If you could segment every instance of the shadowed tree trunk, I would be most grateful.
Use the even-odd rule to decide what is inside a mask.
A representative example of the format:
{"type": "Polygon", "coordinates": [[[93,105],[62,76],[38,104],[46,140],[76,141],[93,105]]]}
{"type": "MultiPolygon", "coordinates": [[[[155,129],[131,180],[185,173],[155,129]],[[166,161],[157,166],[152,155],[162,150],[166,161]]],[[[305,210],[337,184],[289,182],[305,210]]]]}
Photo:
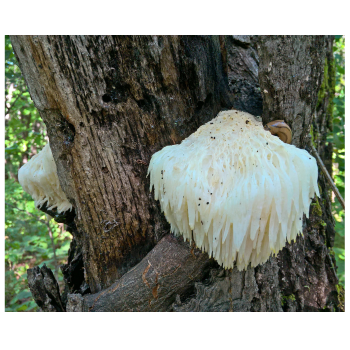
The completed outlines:
{"type": "Polygon", "coordinates": [[[235,108],[263,117],[264,123],[276,119],[284,119],[293,130],[293,145],[308,149],[310,128],[313,124],[313,139],[325,163],[331,166],[331,146],[326,146],[325,136],[332,124],[328,106],[334,96],[334,81],[323,82],[325,64],[329,73],[333,66],[332,46],[333,38],[329,36],[26,36],[11,36],[13,47],[33,100],[46,125],[62,188],[73,205],[75,217],[56,219],[69,223],[73,237],[67,265],[62,267],[67,287],[62,295],[58,295],[53,275],[37,268],[29,273],[29,285],[38,304],[45,311],[142,311],[305,311],[338,309],[337,282],[335,262],[330,249],[334,239],[334,223],[331,213],[330,193],[322,173],[318,177],[323,196],[312,203],[309,220],[304,219],[304,235],[265,264],[240,272],[235,268],[225,271],[206,254],[170,234],[170,229],[149,189],[147,170],[151,156],[166,145],[179,143],[203,124],[215,117],[219,111],[235,108]],[[323,93],[319,94],[322,82],[323,93]]]}

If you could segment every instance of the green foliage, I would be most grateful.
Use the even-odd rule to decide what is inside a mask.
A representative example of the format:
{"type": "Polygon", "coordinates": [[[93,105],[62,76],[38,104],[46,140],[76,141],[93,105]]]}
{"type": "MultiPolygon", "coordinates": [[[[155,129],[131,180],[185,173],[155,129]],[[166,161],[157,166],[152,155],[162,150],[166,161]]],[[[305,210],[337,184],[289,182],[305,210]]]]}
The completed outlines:
{"type": "Polygon", "coordinates": [[[29,311],[36,308],[36,305],[32,299],[26,281],[28,268],[46,263],[52,270],[57,272],[59,279],[62,283],[63,277],[57,266],[65,262],[70,242],[70,234],[65,231],[45,214],[35,208],[33,200],[28,194],[23,191],[21,186],[12,179],[6,180],[5,204],[5,262],[6,266],[5,281],[5,289],[6,293],[5,297],[6,311],[29,311]],[[53,244],[49,235],[49,228],[52,234],[53,244]],[[56,260],[54,255],[55,248],[56,260]]]}
{"type": "MultiPolygon", "coordinates": [[[[345,199],[345,120],[345,38],[342,36],[336,36],[333,50],[335,59],[335,74],[336,78],[335,93],[335,97],[333,101],[333,133],[329,135],[327,140],[333,143],[333,174],[336,186],[344,199],[345,199]]],[[[345,233],[345,213],[336,197],[332,205],[333,212],[336,222],[336,233],[334,249],[338,270],[338,274],[339,280],[342,285],[345,285],[345,241],[344,237],[345,233]]]]}
{"type": "Polygon", "coordinates": [[[58,277],[59,283],[63,282],[63,277],[58,267],[65,262],[70,243],[71,235],[47,216],[36,208],[30,195],[24,192],[17,180],[18,169],[47,143],[46,131],[45,126],[33,104],[12,50],[10,39],[6,35],[5,43],[5,175],[5,311],[35,311],[37,307],[27,285],[27,269],[44,263],[53,270],[58,277]]]}
{"type": "Polygon", "coordinates": [[[322,216],[322,210],[317,198],[316,196],[315,198],[315,203],[312,203],[311,205],[312,209],[311,209],[313,214],[320,217],[322,216]]]}
{"type": "Polygon", "coordinates": [[[281,302],[282,308],[287,302],[288,301],[294,302],[296,299],[294,294],[291,294],[287,296],[285,295],[281,297],[281,302]]]}
{"type": "Polygon", "coordinates": [[[32,101],[13,52],[9,37],[7,35],[5,38],[5,126],[6,130],[5,143],[5,173],[6,179],[11,178],[17,178],[18,168],[23,165],[23,162],[42,149],[47,142],[46,131],[45,126],[40,117],[32,101]]]}

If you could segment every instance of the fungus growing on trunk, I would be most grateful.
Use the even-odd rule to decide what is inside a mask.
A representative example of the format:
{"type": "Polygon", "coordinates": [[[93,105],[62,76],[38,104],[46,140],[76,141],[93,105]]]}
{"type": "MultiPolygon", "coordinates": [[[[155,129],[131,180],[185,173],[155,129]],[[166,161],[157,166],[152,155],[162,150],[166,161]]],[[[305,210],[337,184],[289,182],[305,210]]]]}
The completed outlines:
{"type": "Polygon", "coordinates": [[[19,169],[18,176],[19,182],[24,190],[31,195],[35,202],[35,207],[40,207],[46,202],[49,210],[56,208],[58,213],[64,212],[71,209],[72,207],[63,191],[62,191],[57,174],[57,169],[52,154],[49,143],[42,149],[42,150],[19,169]]]}
{"type": "Polygon", "coordinates": [[[308,218],[311,199],[319,192],[317,182],[318,172],[316,160],[306,151],[285,143],[268,131],[251,114],[233,110],[222,112],[214,119],[202,126],[179,145],[168,146],[153,155],[148,170],[150,174],[150,191],[153,186],[155,199],[160,201],[161,208],[171,226],[172,232],[196,243],[197,247],[207,252],[226,268],[232,268],[235,261],[239,270],[246,268],[249,264],[253,267],[268,260],[271,254],[275,254],[284,247],[287,241],[295,240],[298,233],[302,233],[302,221],[304,212],[308,218]]]}

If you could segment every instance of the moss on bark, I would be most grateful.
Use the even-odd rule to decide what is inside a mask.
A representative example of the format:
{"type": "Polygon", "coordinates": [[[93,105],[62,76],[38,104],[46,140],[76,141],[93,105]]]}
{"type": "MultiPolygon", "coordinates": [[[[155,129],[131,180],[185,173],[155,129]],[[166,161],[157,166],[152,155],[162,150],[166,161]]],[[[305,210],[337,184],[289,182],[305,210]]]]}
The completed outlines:
{"type": "Polygon", "coordinates": [[[333,99],[335,92],[335,61],[333,57],[326,57],[325,61],[324,72],[323,80],[319,91],[317,105],[317,110],[321,109],[326,103],[327,105],[326,110],[327,126],[331,132],[333,129],[333,114],[334,104],[333,99]]]}

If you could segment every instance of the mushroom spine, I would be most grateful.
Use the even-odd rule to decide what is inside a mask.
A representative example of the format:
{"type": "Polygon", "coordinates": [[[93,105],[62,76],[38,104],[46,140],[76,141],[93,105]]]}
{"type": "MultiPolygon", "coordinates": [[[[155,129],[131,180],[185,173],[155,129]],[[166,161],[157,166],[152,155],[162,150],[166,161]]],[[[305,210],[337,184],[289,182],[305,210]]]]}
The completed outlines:
{"type": "Polygon", "coordinates": [[[198,247],[207,252],[226,268],[232,268],[235,261],[239,270],[246,268],[250,263],[252,267],[265,262],[284,247],[286,243],[296,239],[297,235],[302,232],[303,213],[308,217],[310,204],[315,193],[319,196],[317,181],[318,171],[316,160],[306,151],[285,143],[263,128],[262,124],[251,115],[242,111],[231,110],[221,112],[214,119],[202,126],[179,145],[168,146],[153,155],[148,170],[150,177],[150,190],[154,189],[155,199],[160,201],[161,208],[174,234],[181,235],[191,242],[192,237],[198,247]]]}
{"type": "Polygon", "coordinates": [[[56,207],[58,213],[64,212],[68,210],[71,210],[72,206],[69,202],[64,192],[62,191],[57,174],[57,169],[50,147],[49,142],[38,154],[34,156],[25,164],[19,169],[18,176],[19,182],[24,190],[31,195],[35,202],[35,206],[39,207],[46,203],[49,210],[55,209],[56,207]]]}

